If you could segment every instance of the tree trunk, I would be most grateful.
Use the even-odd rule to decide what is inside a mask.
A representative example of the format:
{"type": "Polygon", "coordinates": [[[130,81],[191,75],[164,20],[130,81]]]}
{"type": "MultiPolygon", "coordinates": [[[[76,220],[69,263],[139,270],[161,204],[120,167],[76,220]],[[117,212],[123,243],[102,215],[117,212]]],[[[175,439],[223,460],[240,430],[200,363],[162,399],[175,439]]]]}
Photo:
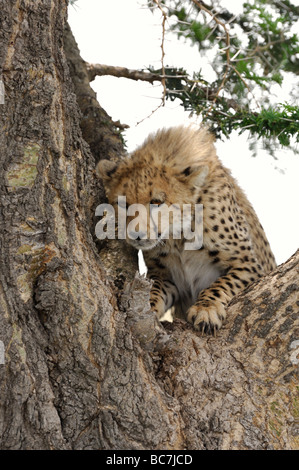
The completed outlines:
{"type": "MultiPolygon", "coordinates": [[[[117,256],[105,246],[99,251],[93,236],[94,209],[103,199],[103,193],[94,174],[94,160],[109,152],[112,159],[121,149],[115,129],[99,118],[98,126],[100,139],[96,139],[95,127],[84,129],[82,121],[92,119],[87,101],[80,103],[79,85],[73,79],[77,69],[72,64],[81,62],[81,85],[88,89],[83,62],[74,48],[67,64],[63,39],[68,4],[63,0],[1,1],[0,72],[5,88],[5,103],[0,105],[0,194],[1,200],[0,241],[0,449],[294,449],[299,447],[298,368],[299,357],[298,312],[298,253],[274,272],[235,299],[230,306],[227,323],[217,338],[203,337],[182,321],[161,325],[150,312],[149,301],[150,282],[136,274],[136,257],[129,251],[117,249],[117,256]],[[81,133],[93,148],[93,156],[81,133]]],[[[95,99],[89,94],[89,106],[97,106],[95,99]]]]}

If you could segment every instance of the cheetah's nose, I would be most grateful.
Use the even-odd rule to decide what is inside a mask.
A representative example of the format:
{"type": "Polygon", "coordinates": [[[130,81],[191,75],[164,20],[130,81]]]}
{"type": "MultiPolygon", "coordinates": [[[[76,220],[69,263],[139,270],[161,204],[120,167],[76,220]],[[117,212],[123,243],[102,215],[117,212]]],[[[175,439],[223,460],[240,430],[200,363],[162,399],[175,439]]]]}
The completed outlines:
{"type": "Polygon", "coordinates": [[[132,239],[136,239],[134,240],[139,241],[145,239],[147,234],[145,233],[147,232],[138,232],[138,236],[136,238],[136,232],[129,232],[129,238],[132,239]]]}

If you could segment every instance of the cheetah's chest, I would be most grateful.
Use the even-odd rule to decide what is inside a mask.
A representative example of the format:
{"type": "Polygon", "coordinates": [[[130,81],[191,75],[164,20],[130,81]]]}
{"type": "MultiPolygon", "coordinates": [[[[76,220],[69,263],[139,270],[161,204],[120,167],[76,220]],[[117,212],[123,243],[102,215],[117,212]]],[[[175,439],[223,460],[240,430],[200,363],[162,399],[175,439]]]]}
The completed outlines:
{"type": "Polygon", "coordinates": [[[223,270],[216,264],[211,261],[213,261],[206,250],[196,251],[198,252],[184,250],[182,253],[170,253],[168,257],[168,267],[171,277],[177,288],[180,299],[185,304],[185,308],[189,308],[196,300],[200,292],[211,285],[217,278],[223,274],[223,270]]]}

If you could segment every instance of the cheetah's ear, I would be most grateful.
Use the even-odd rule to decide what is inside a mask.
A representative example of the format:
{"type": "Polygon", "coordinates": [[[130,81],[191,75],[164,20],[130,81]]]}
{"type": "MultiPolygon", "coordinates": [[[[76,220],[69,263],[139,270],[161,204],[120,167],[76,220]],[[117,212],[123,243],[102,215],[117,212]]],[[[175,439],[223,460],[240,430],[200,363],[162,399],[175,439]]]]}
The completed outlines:
{"type": "Polygon", "coordinates": [[[105,182],[109,181],[110,180],[117,169],[118,165],[117,163],[109,160],[100,160],[96,167],[96,174],[105,182]]]}
{"type": "Polygon", "coordinates": [[[192,185],[197,188],[198,188],[202,187],[209,172],[209,170],[208,166],[204,165],[205,166],[199,166],[195,165],[197,166],[189,166],[184,169],[178,176],[178,178],[182,181],[192,185]]]}

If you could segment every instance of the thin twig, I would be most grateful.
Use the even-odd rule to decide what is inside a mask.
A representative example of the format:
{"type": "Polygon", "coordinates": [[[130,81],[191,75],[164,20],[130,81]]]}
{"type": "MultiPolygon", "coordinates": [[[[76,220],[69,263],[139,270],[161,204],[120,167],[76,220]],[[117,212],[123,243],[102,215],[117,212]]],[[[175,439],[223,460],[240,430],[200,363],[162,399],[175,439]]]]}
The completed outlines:
{"type": "Polygon", "coordinates": [[[138,125],[144,121],[149,118],[157,111],[162,107],[165,105],[166,95],[167,95],[166,82],[165,66],[164,62],[165,52],[164,46],[165,42],[165,27],[167,19],[167,15],[166,13],[161,6],[160,1],[161,0],[154,0],[154,1],[158,7],[162,14],[162,32],[161,49],[162,53],[161,60],[161,67],[162,75],[160,76],[161,80],[160,80],[163,88],[163,92],[162,99],[160,103],[151,113],[136,124],[137,125],[138,125]]]}
{"type": "Polygon", "coordinates": [[[163,101],[161,101],[159,105],[148,115],[136,123],[136,127],[137,126],[143,122],[147,119],[149,118],[156,112],[164,105],[163,101]]]}
{"type": "MultiPolygon", "coordinates": [[[[206,12],[216,23],[216,25],[220,26],[224,31],[225,36],[224,37],[226,43],[226,47],[221,49],[220,52],[225,52],[226,56],[226,68],[222,80],[218,89],[214,96],[213,102],[207,111],[207,115],[210,112],[218,98],[221,90],[223,89],[228,77],[231,70],[235,72],[251,94],[252,94],[251,89],[238,70],[234,66],[232,63],[233,59],[235,61],[237,56],[240,51],[237,52],[232,59],[230,58],[231,42],[231,37],[228,30],[227,25],[216,16],[220,13],[216,12],[214,13],[207,8],[203,4],[200,0],[192,0],[195,5],[202,11],[206,12]]],[[[228,23],[231,23],[236,17],[236,16],[231,19],[228,23]]],[[[216,29],[214,27],[213,31],[216,29]]]]}
{"type": "Polygon", "coordinates": [[[164,48],[165,40],[165,27],[167,19],[167,15],[166,13],[161,6],[159,0],[154,0],[160,10],[162,14],[162,35],[161,48],[162,54],[161,61],[162,75],[163,77],[161,81],[163,87],[163,91],[162,102],[165,106],[166,92],[167,94],[166,89],[165,68],[164,62],[165,52],[164,48]]]}
{"type": "Polygon", "coordinates": [[[250,93],[252,93],[252,91],[248,84],[246,82],[243,78],[238,70],[234,67],[233,68],[234,72],[238,75],[240,79],[244,84],[246,88],[247,88],[250,93]]]}
{"type": "Polygon", "coordinates": [[[226,49],[225,47],[226,57],[226,67],[222,80],[218,89],[215,95],[213,102],[207,112],[208,113],[212,108],[218,97],[220,92],[224,86],[231,68],[230,57],[230,36],[227,28],[225,23],[218,19],[216,12],[214,15],[208,8],[207,8],[203,5],[201,1],[196,0],[192,0],[195,5],[202,11],[206,12],[224,31],[225,35],[226,49]]]}

